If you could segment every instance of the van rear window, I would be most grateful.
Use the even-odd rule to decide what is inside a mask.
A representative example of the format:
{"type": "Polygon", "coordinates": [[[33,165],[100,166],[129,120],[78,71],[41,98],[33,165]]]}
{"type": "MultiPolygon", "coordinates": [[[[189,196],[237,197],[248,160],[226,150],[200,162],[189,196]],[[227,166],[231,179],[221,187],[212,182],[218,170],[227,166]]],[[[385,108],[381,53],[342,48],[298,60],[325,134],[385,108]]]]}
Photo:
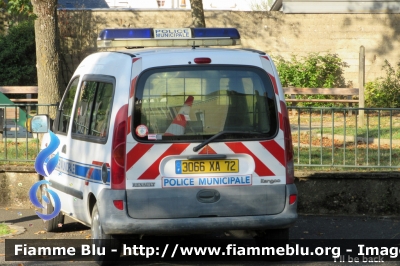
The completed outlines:
{"type": "Polygon", "coordinates": [[[229,132],[220,136],[224,139],[252,139],[256,138],[265,139],[275,136],[278,127],[275,95],[270,78],[263,69],[247,66],[207,65],[209,66],[194,66],[159,68],[154,68],[146,71],[140,75],[136,86],[135,105],[133,117],[132,131],[136,138],[143,140],[169,141],[174,140],[203,140],[222,131],[229,132]]]}

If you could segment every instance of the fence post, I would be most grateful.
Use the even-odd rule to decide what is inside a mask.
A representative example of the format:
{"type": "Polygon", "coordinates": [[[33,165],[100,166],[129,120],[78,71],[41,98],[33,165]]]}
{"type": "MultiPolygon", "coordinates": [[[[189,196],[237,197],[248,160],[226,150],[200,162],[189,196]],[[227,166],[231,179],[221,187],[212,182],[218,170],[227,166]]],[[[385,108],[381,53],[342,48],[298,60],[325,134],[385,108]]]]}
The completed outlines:
{"type": "MultiPolygon", "coordinates": [[[[297,111],[294,107],[292,110],[292,114],[293,116],[297,115],[297,111]]],[[[291,94],[291,99],[295,99],[296,97],[296,95],[295,94],[291,94]]],[[[291,105],[291,106],[295,106],[298,104],[296,102],[292,102],[291,105]]]]}
{"type": "MultiPolygon", "coordinates": [[[[364,108],[365,106],[364,90],[365,80],[365,50],[364,46],[360,46],[359,59],[359,79],[358,77],[359,85],[359,108],[364,108]]],[[[364,126],[364,111],[363,109],[359,109],[359,126],[362,127],[364,126]]]]}
{"type": "Polygon", "coordinates": [[[0,142],[4,141],[3,140],[3,138],[5,123],[5,108],[0,108],[0,142]]]}
{"type": "MultiPolygon", "coordinates": [[[[30,115],[31,112],[31,108],[30,103],[32,103],[28,101],[28,104],[26,110],[27,115],[30,115]]],[[[32,98],[32,94],[25,94],[27,95],[27,99],[31,99],[32,98]]]]}

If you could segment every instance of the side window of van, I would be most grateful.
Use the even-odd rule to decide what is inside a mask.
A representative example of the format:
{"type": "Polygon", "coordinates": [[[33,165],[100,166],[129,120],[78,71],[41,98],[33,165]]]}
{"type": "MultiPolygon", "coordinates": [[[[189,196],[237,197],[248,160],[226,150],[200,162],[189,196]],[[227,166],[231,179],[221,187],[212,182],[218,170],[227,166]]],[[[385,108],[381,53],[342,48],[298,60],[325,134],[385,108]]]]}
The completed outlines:
{"type": "Polygon", "coordinates": [[[108,130],[112,99],[113,91],[113,85],[109,83],[99,83],[95,101],[95,107],[93,113],[89,135],[95,136],[106,137],[108,130]]]}
{"type": "Polygon", "coordinates": [[[59,115],[58,120],[56,131],[63,133],[67,133],[70,121],[71,121],[72,111],[74,100],[78,85],[79,79],[79,77],[76,77],[70,84],[69,88],[68,88],[66,93],[64,96],[59,115]]]}
{"type": "Polygon", "coordinates": [[[75,111],[73,124],[74,124],[72,132],[73,133],[88,135],[89,129],[90,118],[92,110],[95,95],[97,87],[97,82],[91,81],[82,81],[81,87],[75,111]]]}
{"type": "Polygon", "coordinates": [[[89,81],[83,81],[81,87],[76,105],[73,123],[74,124],[72,132],[76,136],[87,136],[103,138],[107,137],[109,127],[111,107],[113,92],[113,84],[108,82],[87,80],[89,81]]]}

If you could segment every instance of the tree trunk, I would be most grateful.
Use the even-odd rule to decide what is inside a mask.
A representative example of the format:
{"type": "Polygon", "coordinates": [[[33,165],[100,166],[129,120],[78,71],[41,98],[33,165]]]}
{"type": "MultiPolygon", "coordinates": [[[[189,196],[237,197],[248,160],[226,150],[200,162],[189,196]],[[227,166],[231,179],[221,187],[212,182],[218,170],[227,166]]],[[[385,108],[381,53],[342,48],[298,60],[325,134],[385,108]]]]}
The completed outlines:
{"type": "Polygon", "coordinates": [[[192,21],[192,26],[195,27],[206,27],[204,15],[203,5],[202,0],[190,0],[191,7],[192,21]]]}
{"type": "MultiPolygon", "coordinates": [[[[60,69],[60,50],[58,29],[57,8],[57,0],[32,0],[34,11],[37,17],[35,21],[35,31],[36,53],[37,64],[38,86],[38,100],[39,104],[54,104],[60,101],[64,90],[61,82],[60,69]]],[[[48,113],[48,109],[47,105],[42,107],[39,107],[38,114],[44,114],[48,113]]],[[[51,118],[55,119],[56,108],[52,107],[49,114],[51,118]]]]}

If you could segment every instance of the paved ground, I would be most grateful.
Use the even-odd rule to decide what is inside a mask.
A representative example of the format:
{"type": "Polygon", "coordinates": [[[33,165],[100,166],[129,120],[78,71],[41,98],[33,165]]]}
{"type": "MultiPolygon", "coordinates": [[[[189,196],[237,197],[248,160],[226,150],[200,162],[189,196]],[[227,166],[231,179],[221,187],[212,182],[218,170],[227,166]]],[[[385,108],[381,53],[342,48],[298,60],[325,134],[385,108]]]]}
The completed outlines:
{"type": "MultiPolygon", "coordinates": [[[[374,239],[379,240],[400,239],[400,217],[371,217],[359,216],[355,217],[345,216],[324,216],[300,215],[299,219],[291,230],[291,239],[374,239]]],[[[90,238],[90,229],[72,220],[67,218],[63,227],[63,231],[59,233],[47,233],[43,227],[43,221],[39,220],[33,209],[0,209],[0,222],[7,222],[24,228],[27,230],[21,234],[13,236],[12,239],[85,239],[90,238]]],[[[0,265],[42,265],[42,263],[36,262],[17,262],[4,262],[4,238],[0,239],[0,265]]],[[[171,263],[164,263],[158,262],[151,265],[174,265],[178,264],[191,265],[198,265],[198,263],[189,262],[171,263]]],[[[339,263],[317,262],[302,262],[301,265],[318,265],[322,264],[331,265],[336,265],[339,263]]],[[[97,265],[92,262],[75,262],[76,265],[97,265]]],[[[44,265],[65,265],[65,262],[51,262],[44,265]]],[[[252,263],[239,263],[236,265],[262,265],[253,261],[252,263]]],[[[120,265],[130,265],[127,258],[125,263],[120,265]]],[[[384,263],[387,264],[397,265],[399,263],[384,263]]],[[[235,239],[233,236],[227,236],[231,239],[235,239]]],[[[216,239],[222,236],[215,235],[216,239]]],[[[286,264],[293,264],[288,261],[286,264]]],[[[218,263],[219,266],[224,263],[218,263]]],[[[233,264],[231,262],[226,265],[233,264]]]]}
{"type": "MultiPolygon", "coordinates": [[[[378,217],[356,216],[326,216],[300,215],[298,220],[291,231],[291,238],[298,239],[370,239],[400,239],[400,217],[378,217]]],[[[33,239],[40,238],[63,239],[73,239],[77,238],[81,239],[90,238],[90,232],[89,228],[67,217],[61,233],[49,233],[44,231],[43,222],[36,214],[34,209],[8,209],[0,208],[0,222],[5,222],[24,227],[27,230],[22,234],[13,236],[14,239],[33,239]]]]}

